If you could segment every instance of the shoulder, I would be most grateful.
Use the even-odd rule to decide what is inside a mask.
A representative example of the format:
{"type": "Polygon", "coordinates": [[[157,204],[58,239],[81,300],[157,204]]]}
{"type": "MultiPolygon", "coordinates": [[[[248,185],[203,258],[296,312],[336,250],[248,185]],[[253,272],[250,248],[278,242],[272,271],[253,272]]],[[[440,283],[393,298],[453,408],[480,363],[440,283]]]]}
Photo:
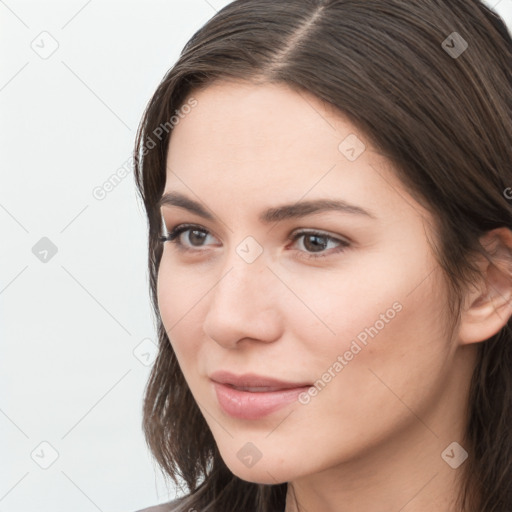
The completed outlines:
{"type": "Polygon", "coordinates": [[[166,503],[154,506],[153,506],[135,511],[136,512],[171,512],[175,511],[182,500],[177,499],[171,502],[166,503]]]}

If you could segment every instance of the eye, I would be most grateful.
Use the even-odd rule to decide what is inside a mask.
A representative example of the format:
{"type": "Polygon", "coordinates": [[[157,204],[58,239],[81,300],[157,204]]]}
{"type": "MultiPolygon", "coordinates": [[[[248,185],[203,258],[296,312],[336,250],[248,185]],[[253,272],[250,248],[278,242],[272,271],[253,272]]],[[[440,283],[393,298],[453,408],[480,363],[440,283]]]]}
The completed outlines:
{"type": "Polygon", "coordinates": [[[300,251],[301,255],[299,256],[308,259],[316,259],[328,257],[330,255],[344,251],[350,244],[348,241],[334,237],[321,232],[308,230],[294,233],[288,239],[294,242],[302,238],[303,238],[302,246],[306,249],[306,252],[300,251]],[[330,243],[337,245],[332,252],[325,253],[325,251],[330,243]],[[312,253],[308,251],[313,251],[312,253]]]}
{"type": "MultiPolygon", "coordinates": [[[[324,258],[334,253],[341,252],[351,245],[348,241],[331,236],[325,233],[312,230],[305,230],[300,232],[293,233],[287,238],[294,243],[303,238],[302,244],[305,250],[299,250],[300,258],[311,259],[315,259],[324,258]],[[325,252],[329,244],[335,244],[334,250],[327,253],[325,252]]],[[[208,230],[197,225],[189,224],[182,224],[174,227],[166,236],[160,237],[160,241],[164,242],[168,241],[174,244],[180,251],[187,252],[201,252],[200,248],[206,246],[202,243],[211,235],[208,230]],[[181,235],[185,233],[189,233],[185,238],[189,243],[183,243],[181,235]]]]}
{"type": "Polygon", "coordinates": [[[209,233],[206,229],[196,225],[186,224],[182,224],[175,227],[165,236],[160,237],[160,241],[164,242],[168,241],[176,245],[177,248],[181,251],[194,251],[194,247],[202,247],[201,242],[205,240],[209,233]],[[181,235],[186,232],[190,232],[187,238],[192,245],[191,249],[189,245],[183,243],[181,239],[181,235]]]}

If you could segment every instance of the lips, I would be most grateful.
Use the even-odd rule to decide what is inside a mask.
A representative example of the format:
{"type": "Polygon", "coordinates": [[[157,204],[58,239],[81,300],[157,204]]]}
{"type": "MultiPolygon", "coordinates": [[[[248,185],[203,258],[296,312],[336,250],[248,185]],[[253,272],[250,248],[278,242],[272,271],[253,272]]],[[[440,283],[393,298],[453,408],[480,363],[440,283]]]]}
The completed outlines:
{"type": "Polygon", "coordinates": [[[263,391],[274,391],[297,388],[307,386],[311,386],[312,384],[308,382],[289,382],[262,376],[255,374],[249,373],[238,376],[226,371],[218,371],[210,374],[210,379],[221,384],[228,385],[236,389],[240,389],[252,391],[250,388],[254,388],[254,392],[263,391]]]}
{"type": "Polygon", "coordinates": [[[254,420],[264,417],[285,406],[297,401],[299,395],[307,390],[312,384],[303,382],[288,382],[253,374],[246,374],[238,376],[231,373],[222,371],[211,374],[210,378],[214,388],[218,403],[225,413],[235,418],[249,420],[254,420]]]}

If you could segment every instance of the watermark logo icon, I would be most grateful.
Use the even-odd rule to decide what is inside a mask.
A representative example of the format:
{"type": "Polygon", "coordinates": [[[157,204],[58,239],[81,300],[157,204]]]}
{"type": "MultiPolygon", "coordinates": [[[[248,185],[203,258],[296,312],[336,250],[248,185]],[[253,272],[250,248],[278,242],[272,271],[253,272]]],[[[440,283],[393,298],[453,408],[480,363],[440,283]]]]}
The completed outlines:
{"type": "Polygon", "coordinates": [[[42,237],[32,248],[32,252],[42,263],[46,263],[52,259],[54,255],[59,251],[57,247],[48,237],[42,237]]]}
{"type": "Polygon", "coordinates": [[[251,442],[247,442],[237,453],[237,458],[245,465],[249,468],[253,467],[262,457],[262,452],[251,442]]]}
{"type": "Polygon", "coordinates": [[[158,347],[149,338],[145,338],[135,347],[133,351],[133,355],[145,366],[151,366],[154,362],[157,356],[158,352],[158,347]]]}
{"type": "Polygon", "coordinates": [[[457,469],[468,457],[468,453],[458,442],[453,442],[442,452],[441,456],[448,465],[454,469],[457,469]]]}
{"type": "Polygon", "coordinates": [[[47,469],[59,458],[59,454],[55,448],[47,441],[42,441],[31,453],[31,457],[34,461],[37,464],[43,469],[47,469]]]}
{"type": "Polygon", "coordinates": [[[59,48],[59,44],[57,40],[47,31],[42,31],[31,43],[31,47],[36,54],[41,58],[45,60],[55,53],[55,51],[59,48]]]}
{"type": "Polygon", "coordinates": [[[236,250],[237,254],[249,264],[253,262],[262,254],[263,250],[262,246],[251,236],[247,236],[237,247],[236,250]]]}
{"type": "Polygon", "coordinates": [[[457,32],[452,32],[442,43],[442,47],[453,59],[457,59],[461,54],[465,52],[468,47],[467,41],[457,32]]]}
{"type": "Polygon", "coordinates": [[[338,149],[349,161],[353,162],[359,158],[364,152],[366,150],[366,146],[361,139],[360,139],[354,134],[350,134],[339,144],[338,149]]]}

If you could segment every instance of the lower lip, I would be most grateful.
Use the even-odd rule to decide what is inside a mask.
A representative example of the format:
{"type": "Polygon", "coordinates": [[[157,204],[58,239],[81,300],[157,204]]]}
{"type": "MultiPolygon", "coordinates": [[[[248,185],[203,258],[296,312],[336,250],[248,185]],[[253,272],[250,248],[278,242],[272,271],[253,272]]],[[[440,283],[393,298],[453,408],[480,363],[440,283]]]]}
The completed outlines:
{"type": "Polygon", "coordinates": [[[308,390],[310,386],[267,392],[251,392],[238,390],[226,385],[215,382],[213,382],[218,401],[224,412],[231,416],[236,418],[254,420],[266,416],[292,402],[296,401],[300,394],[308,390]]]}

